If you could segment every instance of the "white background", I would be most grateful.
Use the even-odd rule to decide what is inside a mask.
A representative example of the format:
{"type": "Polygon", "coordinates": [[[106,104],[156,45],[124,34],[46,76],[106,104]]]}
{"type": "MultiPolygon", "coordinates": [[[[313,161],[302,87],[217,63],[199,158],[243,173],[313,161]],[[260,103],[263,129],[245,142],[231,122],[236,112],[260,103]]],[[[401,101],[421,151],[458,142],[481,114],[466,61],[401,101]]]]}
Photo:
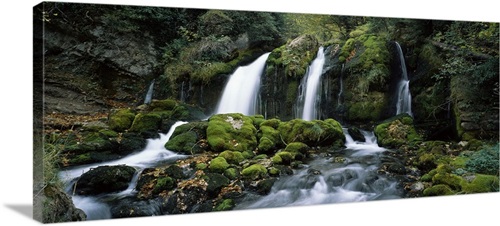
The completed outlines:
{"type": "MultiPolygon", "coordinates": [[[[407,199],[394,201],[377,201],[362,203],[338,204],[303,207],[268,209],[262,210],[231,211],[222,213],[210,213],[122,219],[120,220],[87,222],[83,225],[147,225],[216,225],[334,225],[439,225],[497,225],[499,221],[497,217],[500,209],[500,192],[489,194],[466,195],[450,197],[407,199]]],[[[0,89],[1,93],[0,142],[1,165],[0,188],[0,225],[31,225],[39,224],[31,219],[32,191],[32,42],[32,7],[40,2],[32,0],[9,0],[3,2],[1,9],[1,32],[0,89]]],[[[87,3],[106,3],[197,8],[212,8],[317,13],[344,15],[378,16],[483,21],[500,22],[499,7],[490,0],[454,1],[421,0],[417,1],[359,0],[331,1],[299,1],[257,0],[241,1],[199,0],[195,1],[183,0],[141,0],[97,1],[85,1],[87,3]]],[[[63,223],[58,225],[73,225],[76,223],[63,223]]]]}

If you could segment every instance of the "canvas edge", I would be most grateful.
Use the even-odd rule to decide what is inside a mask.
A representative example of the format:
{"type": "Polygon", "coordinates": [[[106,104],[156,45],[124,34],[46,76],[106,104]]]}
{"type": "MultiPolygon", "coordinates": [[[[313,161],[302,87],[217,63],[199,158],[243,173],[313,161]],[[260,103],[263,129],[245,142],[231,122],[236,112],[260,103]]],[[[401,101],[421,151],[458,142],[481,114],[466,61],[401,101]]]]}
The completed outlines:
{"type": "Polygon", "coordinates": [[[43,206],[44,198],[43,191],[44,187],[43,160],[43,114],[44,116],[43,107],[43,70],[44,66],[43,53],[43,36],[44,24],[40,14],[43,10],[46,2],[41,2],[33,7],[33,52],[33,108],[33,219],[40,222],[43,222],[43,206]]]}

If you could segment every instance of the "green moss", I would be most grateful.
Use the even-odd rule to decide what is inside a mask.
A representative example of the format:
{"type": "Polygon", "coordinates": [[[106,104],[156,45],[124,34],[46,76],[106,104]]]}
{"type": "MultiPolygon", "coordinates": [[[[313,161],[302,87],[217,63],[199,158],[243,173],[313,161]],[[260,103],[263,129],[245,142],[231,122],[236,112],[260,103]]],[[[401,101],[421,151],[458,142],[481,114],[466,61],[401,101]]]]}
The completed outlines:
{"type": "Polygon", "coordinates": [[[481,193],[490,192],[498,192],[499,190],[499,180],[498,176],[489,175],[477,174],[476,174],[474,178],[471,182],[468,182],[464,180],[461,185],[462,189],[465,194],[481,193]]]}
{"type": "Polygon", "coordinates": [[[392,147],[390,148],[398,147],[404,144],[409,144],[409,143],[422,140],[421,136],[417,133],[413,125],[407,125],[401,122],[404,121],[409,122],[409,119],[403,119],[410,116],[406,114],[401,114],[385,121],[375,127],[375,134],[377,137],[379,145],[386,147],[392,147]]]}
{"type": "Polygon", "coordinates": [[[280,172],[280,171],[279,169],[275,167],[271,167],[269,170],[269,174],[272,176],[279,176],[280,172]]]}
{"type": "Polygon", "coordinates": [[[256,135],[257,131],[250,117],[244,116],[238,113],[236,114],[224,114],[212,116],[209,120],[207,131],[207,141],[213,151],[220,152],[227,150],[243,152],[249,150],[253,151],[257,146],[257,140],[256,135]]]}
{"type": "Polygon", "coordinates": [[[423,191],[423,195],[426,196],[438,196],[451,195],[456,194],[446,185],[442,184],[438,184],[431,187],[427,188],[423,191]]]}
{"type": "Polygon", "coordinates": [[[332,119],[327,119],[323,121],[319,120],[310,121],[306,121],[301,119],[294,119],[287,122],[283,122],[279,124],[278,130],[285,143],[300,142],[304,143],[310,146],[329,146],[340,140],[344,143],[345,139],[340,123],[332,119]]]}
{"type": "Polygon", "coordinates": [[[172,178],[167,176],[168,177],[164,177],[158,178],[158,179],[153,190],[153,194],[157,194],[162,192],[163,191],[167,191],[171,190],[176,187],[176,183],[175,179],[172,178]]]}
{"type": "Polygon", "coordinates": [[[282,164],[283,162],[282,158],[278,155],[276,155],[271,158],[273,164],[279,165],[277,164],[282,164]]]}
{"type": "Polygon", "coordinates": [[[242,161],[245,159],[241,153],[237,151],[231,151],[227,150],[227,151],[222,152],[217,156],[222,157],[227,161],[227,162],[231,164],[235,164],[237,165],[242,161]]]}
{"type": "Polygon", "coordinates": [[[206,83],[210,82],[213,78],[214,76],[222,74],[229,74],[232,72],[233,68],[229,65],[225,63],[219,62],[208,63],[205,67],[198,68],[200,69],[194,71],[192,75],[192,78],[196,81],[201,81],[206,83]]]}
{"type": "Polygon", "coordinates": [[[280,68],[285,71],[285,75],[295,78],[301,78],[305,74],[306,70],[310,63],[315,57],[317,50],[318,52],[319,45],[317,40],[314,36],[310,35],[302,35],[282,46],[273,50],[268,58],[267,63],[267,67],[266,74],[270,74],[274,73],[275,68],[280,68]]]}
{"type": "Polygon", "coordinates": [[[433,184],[443,184],[447,185],[452,189],[456,191],[460,191],[461,189],[461,184],[463,180],[461,177],[454,174],[448,173],[437,173],[437,174],[433,176],[432,180],[433,184]]]}
{"type": "Polygon", "coordinates": [[[195,168],[197,169],[195,170],[205,170],[207,168],[207,164],[205,163],[197,163],[195,168]]]}
{"type": "Polygon", "coordinates": [[[346,102],[347,108],[347,116],[348,120],[353,121],[370,122],[377,121],[383,118],[383,114],[385,109],[387,105],[387,99],[384,93],[380,92],[372,91],[366,95],[362,95],[353,97],[350,101],[346,102]]]}
{"type": "Polygon", "coordinates": [[[254,160],[258,160],[267,159],[268,156],[265,154],[260,154],[253,157],[254,160]]]}
{"type": "Polygon", "coordinates": [[[213,211],[225,211],[233,209],[235,206],[235,204],[233,200],[231,199],[225,199],[213,209],[215,210],[213,211]]]}
{"type": "Polygon", "coordinates": [[[90,153],[83,153],[85,154],[80,154],[68,159],[68,165],[81,165],[91,163],[95,161],[92,158],[90,153]]]}
{"type": "Polygon", "coordinates": [[[162,100],[152,100],[149,107],[153,110],[151,111],[172,111],[177,106],[177,102],[175,100],[169,99],[166,99],[162,100]]]}
{"type": "Polygon", "coordinates": [[[108,124],[110,129],[115,131],[122,132],[128,129],[129,129],[133,122],[135,117],[135,113],[132,110],[128,109],[122,109],[117,111],[110,114],[108,124]]]}
{"type": "Polygon", "coordinates": [[[285,151],[290,153],[294,156],[297,154],[301,153],[302,154],[306,154],[310,149],[311,148],[307,145],[303,143],[299,142],[293,142],[291,143],[290,143],[286,146],[285,151]]]}
{"type": "Polygon", "coordinates": [[[229,165],[226,160],[222,157],[217,157],[213,159],[212,159],[210,163],[209,168],[212,172],[216,172],[223,173],[229,166],[229,165]]]}
{"type": "Polygon", "coordinates": [[[282,164],[289,165],[295,158],[297,154],[298,153],[291,153],[287,151],[281,151],[277,153],[276,153],[272,160],[274,164],[274,157],[278,158],[275,160],[281,160],[281,163],[276,163],[278,164],[282,164]]]}
{"type": "Polygon", "coordinates": [[[264,122],[266,121],[263,115],[254,115],[249,117],[251,118],[256,129],[260,129],[260,125],[264,122]]]}
{"type": "Polygon", "coordinates": [[[104,135],[109,138],[114,138],[118,137],[118,133],[112,130],[108,129],[103,129],[98,132],[104,135]]]}
{"type": "Polygon", "coordinates": [[[243,157],[246,159],[250,159],[254,157],[255,155],[256,154],[252,151],[248,150],[241,152],[243,157]]]}
{"type": "Polygon", "coordinates": [[[280,147],[279,131],[277,129],[279,126],[280,121],[276,119],[270,119],[272,120],[267,120],[262,123],[260,127],[261,136],[259,140],[258,151],[261,153],[268,153],[280,147]]]}
{"type": "Polygon", "coordinates": [[[224,173],[225,176],[230,179],[233,180],[237,179],[239,175],[239,172],[234,168],[229,168],[225,170],[224,173]]]}
{"type": "Polygon", "coordinates": [[[197,141],[197,134],[193,131],[190,131],[183,133],[173,137],[165,144],[165,148],[168,150],[181,153],[188,154],[195,154],[194,149],[196,145],[197,141]]]}
{"type": "Polygon", "coordinates": [[[158,129],[161,123],[161,116],[151,113],[140,113],[136,115],[134,120],[130,129],[131,132],[145,132],[152,131],[156,132],[158,129]]]}
{"type": "Polygon", "coordinates": [[[259,178],[263,178],[267,176],[267,170],[263,165],[259,164],[254,164],[246,168],[241,171],[241,175],[246,178],[248,178],[254,180],[259,178]]]}

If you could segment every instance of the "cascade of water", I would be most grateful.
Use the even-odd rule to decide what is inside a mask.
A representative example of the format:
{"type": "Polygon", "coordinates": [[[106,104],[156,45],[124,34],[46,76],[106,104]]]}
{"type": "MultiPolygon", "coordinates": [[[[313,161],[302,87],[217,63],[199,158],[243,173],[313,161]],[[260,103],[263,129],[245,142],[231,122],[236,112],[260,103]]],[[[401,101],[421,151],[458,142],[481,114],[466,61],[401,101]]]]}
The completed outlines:
{"type": "Polygon", "coordinates": [[[153,95],[153,91],[155,80],[154,78],[150,85],[148,89],[148,91],[145,97],[144,104],[148,104],[151,103],[152,95],[153,95]]]}
{"type": "Polygon", "coordinates": [[[143,151],[135,153],[121,159],[107,162],[86,165],[62,171],[59,172],[59,177],[66,185],[66,190],[71,192],[75,179],[91,169],[99,166],[126,165],[135,167],[137,171],[127,189],[121,192],[100,196],[73,196],[72,198],[76,207],[82,209],[87,215],[87,219],[91,220],[100,219],[106,219],[111,217],[110,206],[104,200],[123,197],[133,194],[140,173],[144,168],[151,167],[163,161],[180,159],[186,157],[184,156],[165,149],[164,145],[170,138],[177,127],[188,122],[179,121],[173,124],[167,134],[160,134],[160,138],[156,139],[148,139],[147,144],[143,151]]]}
{"type": "Polygon", "coordinates": [[[343,76],[345,64],[342,64],[341,72],[339,76],[339,89],[338,98],[337,107],[340,107],[342,104],[342,100],[341,100],[343,93],[343,76]]]}
{"type": "Polygon", "coordinates": [[[316,57],[308,68],[306,76],[305,76],[301,85],[303,90],[304,94],[299,100],[299,102],[303,102],[302,114],[299,117],[305,120],[312,120],[317,119],[318,113],[318,88],[323,69],[324,64],[325,60],[325,56],[323,47],[320,47],[316,57]]]}
{"type": "Polygon", "coordinates": [[[398,52],[400,60],[401,72],[402,70],[401,79],[399,83],[398,82],[397,91],[397,96],[396,115],[403,113],[407,113],[411,116],[413,116],[411,109],[411,95],[409,87],[409,81],[406,68],[405,61],[402,49],[398,42],[395,42],[398,52]]]}
{"type": "Polygon", "coordinates": [[[260,78],[265,68],[266,61],[270,53],[266,53],[261,56],[252,63],[246,66],[242,66],[236,69],[234,73],[230,77],[226,85],[222,96],[217,107],[216,114],[225,113],[241,113],[245,115],[252,115],[256,114],[257,100],[257,96],[260,86],[260,78]]]}
{"type": "Polygon", "coordinates": [[[377,173],[380,166],[380,153],[386,151],[386,149],[379,147],[373,132],[361,131],[365,137],[366,142],[360,142],[354,141],[347,131],[347,129],[343,129],[346,136],[346,150],[339,156],[334,156],[330,159],[326,158],[317,158],[305,165],[303,169],[298,170],[296,174],[280,178],[273,186],[269,194],[265,196],[256,195],[248,198],[243,202],[237,205],[234,209],[246,209],[276,207],[310,205],[374,200],[395,199],[400,198],[401,190],[397,188],[397,182],[377,173]],[[332,161],[340,157],[344,162],[332,161]]]}

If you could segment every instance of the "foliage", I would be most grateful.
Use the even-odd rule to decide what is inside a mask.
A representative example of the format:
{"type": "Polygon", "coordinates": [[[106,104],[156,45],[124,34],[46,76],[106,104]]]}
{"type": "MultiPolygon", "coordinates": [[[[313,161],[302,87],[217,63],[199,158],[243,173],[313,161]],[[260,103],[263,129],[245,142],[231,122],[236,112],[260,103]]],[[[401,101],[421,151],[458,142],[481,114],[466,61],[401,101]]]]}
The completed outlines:
{"type": "Polygon", "coordinates": [[[474,153],[466,163],[466,169],[471,172],[494,175],[499,175],[499,144],[492,146],[486,146],[479,151],[474,153]]]}

